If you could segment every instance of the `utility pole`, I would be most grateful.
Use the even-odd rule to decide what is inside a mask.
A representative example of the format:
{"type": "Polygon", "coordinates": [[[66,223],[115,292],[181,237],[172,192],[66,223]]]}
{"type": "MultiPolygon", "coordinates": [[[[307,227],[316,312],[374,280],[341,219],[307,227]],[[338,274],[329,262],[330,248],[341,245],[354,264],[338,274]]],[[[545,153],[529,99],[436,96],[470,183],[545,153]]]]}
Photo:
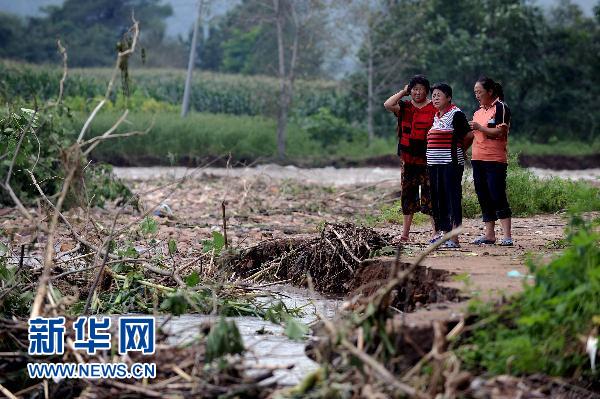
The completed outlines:
{"type": "Polygon", "coordinates": [[[195,62],[197,41],[198,29],[202,11],[203,0],[197,0],[197,14],[195,19],[189,58],[183,99],[182,104],[181,116],[182,118],[186,116],[189,110],[189,103],[191,92],[192,74],[195,62]]]}

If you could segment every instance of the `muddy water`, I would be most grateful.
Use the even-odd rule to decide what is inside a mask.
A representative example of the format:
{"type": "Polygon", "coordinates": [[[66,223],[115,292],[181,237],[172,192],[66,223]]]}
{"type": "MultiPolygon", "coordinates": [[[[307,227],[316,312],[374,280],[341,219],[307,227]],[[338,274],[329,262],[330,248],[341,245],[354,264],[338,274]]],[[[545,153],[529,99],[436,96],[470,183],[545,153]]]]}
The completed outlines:
{"type": "MultiPolygon", "coordinates": [[[[316,369],[318,365],[307,357],[304,352],[306,341],[291,341],[284,333],[283,327],[256,317],[235,317],[229,319],[235,321],[240,331],[247,351],[244,357],[246,363],[254,367],[279,368],[275,372],[275,378],[281,385],[294,385],[301,381],[306,374],[316,369]],[[292,366],[291,370],[286,368],[292,366]]],[[[275,292],[283,292],[285,296],[281,298],[288,308],[302,307],[303,314],[300,318],[302,322],[310,325],[317,320],[317,312],[325,317],[332,318],[338,310],[341,304],[339,300],[325,298],[317,294],[310,293],[306,290],[290,286],[273,286],[269,288],[275,292]]],[[[200,326],[207,322],[213,322],[218,320],[218,316],[190,314],[171,318],[162,329],[171,335],[169,343],[177,345],[191,342],[199,334],[200,326]]],[[[163,321],[159,317],[158,324],[163,321]]]]}
{"type": "MultiPolygon", "coordinates": [[[[279,180],[287,179],[298,180],[308,184],[318,184],[332,186],[371,184],[381,183],[387,181],[399,181],[400,177],[399,168],[362,167],[358,168],[336,168],[332,167],[318,168],[300,168],[293,166],[283,166],[268,164],[245,168],[201,168],[193,169],[182,167],[118,167],[114,168],[116,176],[129,180],[175,179],[187,176],[191,178],[201,178],[208,175],[212,176],[240,178],[262,176],[270,179],[279,180]]],[[[595,169],[560,171],[535,168],[530,168],[532,172],[541,177],[556,177],[575,180],[585,180],[600,183],[600,169],[595,169]]]]}

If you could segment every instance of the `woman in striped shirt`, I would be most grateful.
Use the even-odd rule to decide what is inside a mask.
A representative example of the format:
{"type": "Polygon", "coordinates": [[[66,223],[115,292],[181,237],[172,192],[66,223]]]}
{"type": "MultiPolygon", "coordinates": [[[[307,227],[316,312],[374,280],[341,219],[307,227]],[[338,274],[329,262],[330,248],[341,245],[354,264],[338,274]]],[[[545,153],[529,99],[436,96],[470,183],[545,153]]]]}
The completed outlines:
{"type": "MultiPolygon", "coordinates": [[[[471,130],[465,115],[456,105],[452,104],[452,88],[444,83],[438,83],[432,89],[432,103],[438,111],[435,116],[433,124],[427,135],[427,147],[426,158],[431,188],[432,210],[436,231],[440,233],[433,241],[440,238],[441,234],[448,232],[462,224],[462,179],[464,168],[464,137],[471,130]]],[[[458,237],[443,243],[444,248],[460,248],[458,237]]]]}

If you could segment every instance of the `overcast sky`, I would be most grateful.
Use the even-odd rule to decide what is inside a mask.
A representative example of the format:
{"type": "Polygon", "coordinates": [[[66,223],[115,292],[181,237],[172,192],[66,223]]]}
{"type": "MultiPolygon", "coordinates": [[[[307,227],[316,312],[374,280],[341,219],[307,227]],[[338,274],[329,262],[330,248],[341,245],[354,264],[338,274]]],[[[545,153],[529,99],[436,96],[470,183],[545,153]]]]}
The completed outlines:
{"type": "MultiPolygon", "coordinates": [[[[164,3],[168,3],[172,5],[174,15],[167,20],[167,35],[174,37],[181,35],[185,36],[191,30],[196,10],[196,0],[164,0],[164,3]]],[[[40,15],[39,8],[43,6],[55,4],[62,4],[63,0],[0,0],[0,11],[12,13],[24,16],[35,15],[40,15]]],[[[212,0],[213,15],[222,15],[229,9],[236,5],[241,0],[212,0]]],[[[573,0],[573,2],[581,6],[586,14],[591,15],[594,5],[598,3],[598,0],[573,0]]],[[[543,6],[551,6],[557,4],[559,0],[537,0],[537,3],[543,6]]]]}

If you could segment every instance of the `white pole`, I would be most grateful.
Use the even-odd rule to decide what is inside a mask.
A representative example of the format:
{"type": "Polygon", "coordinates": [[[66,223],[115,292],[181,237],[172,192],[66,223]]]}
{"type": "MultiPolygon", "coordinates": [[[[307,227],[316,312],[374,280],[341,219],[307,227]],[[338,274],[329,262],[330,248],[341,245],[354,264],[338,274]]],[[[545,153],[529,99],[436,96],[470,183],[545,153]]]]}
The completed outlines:
{"type": "Polygon", "coordinates": [[[185,117],[189,110],[189,102],[191,91],[191,86],[192,74],[195,62],[197,41],[199,22],[201,14],[202,8],[202,0],[197,0],[197,13],[196,18],[194,22],[194,27],[191,46],[189,58],[183,99],[182,104],[181,117],[185,117]]]}

